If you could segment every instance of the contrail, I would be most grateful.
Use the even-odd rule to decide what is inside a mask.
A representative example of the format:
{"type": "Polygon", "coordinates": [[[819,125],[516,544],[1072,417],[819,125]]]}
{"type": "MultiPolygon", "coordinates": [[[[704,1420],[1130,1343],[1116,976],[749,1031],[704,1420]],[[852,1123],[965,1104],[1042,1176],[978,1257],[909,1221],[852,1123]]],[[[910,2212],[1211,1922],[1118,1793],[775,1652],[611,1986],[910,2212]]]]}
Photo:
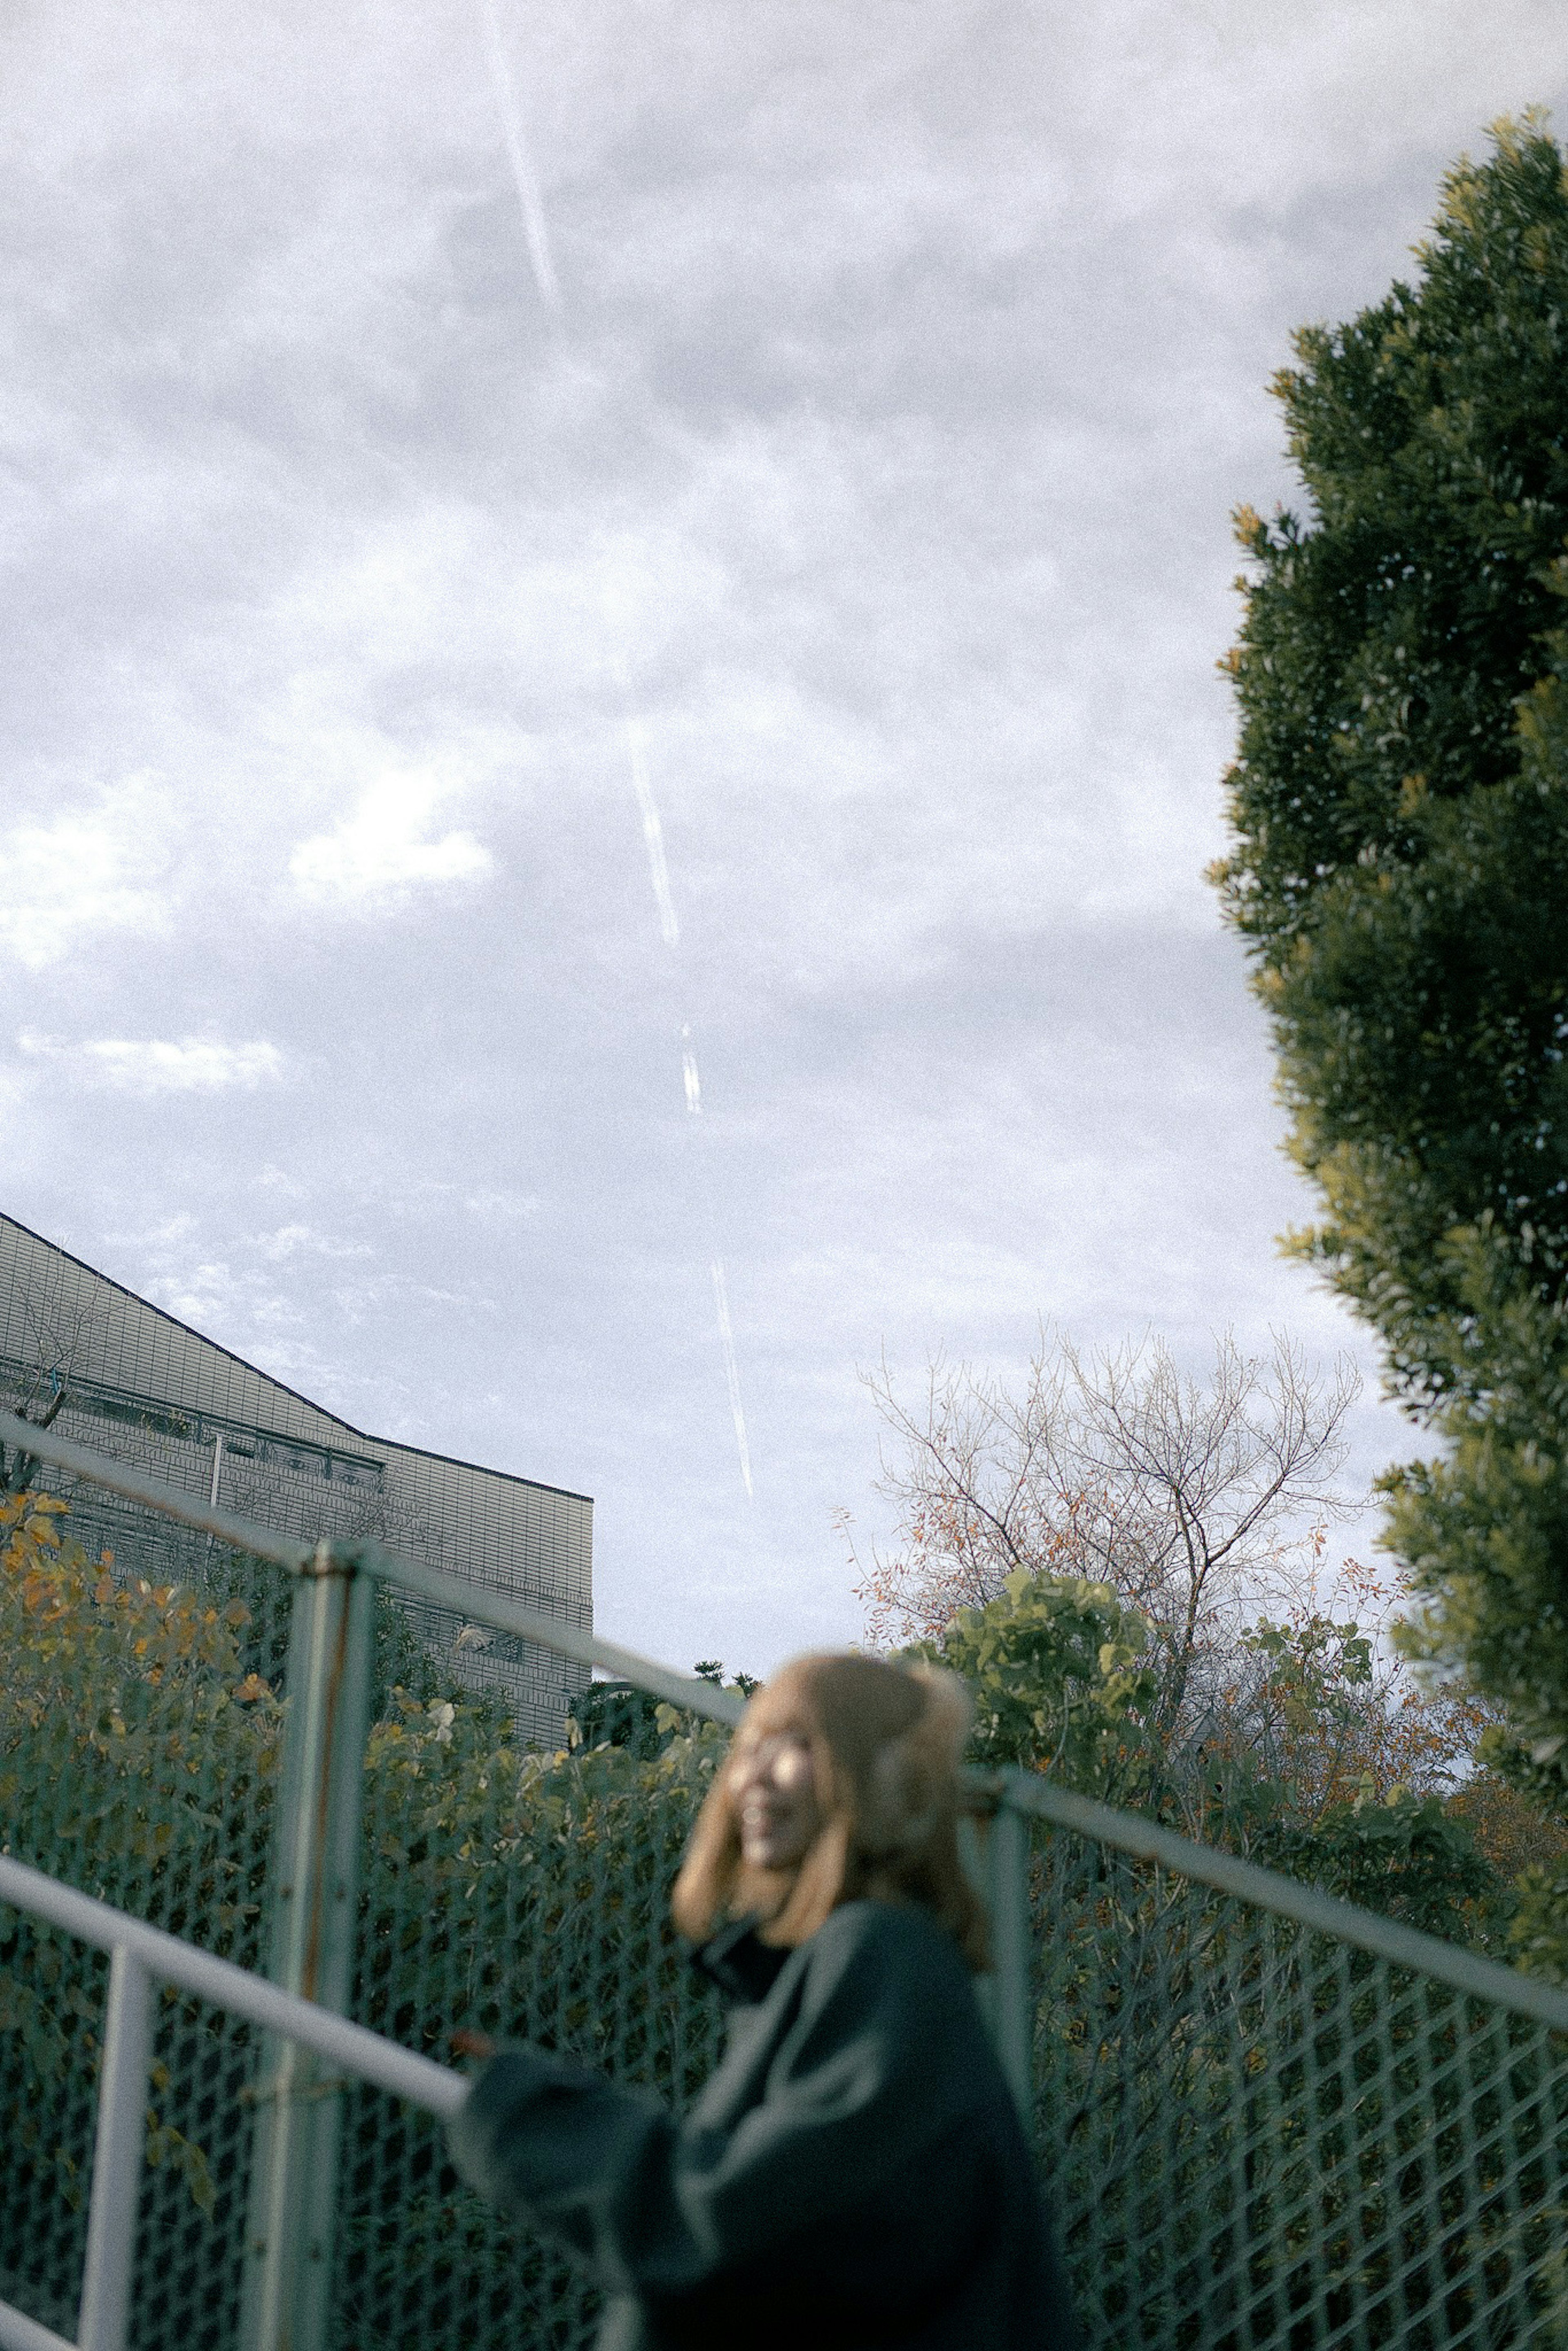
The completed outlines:
{"type": "Polygon", "coordinates": [[[672,950],[679,945],[679,926],[671,892],[662,824],[648,770],[643,726],[639,720],[628,718],[626,727],[632,775],[639,807],[649,862],[650,876],[664,945],[672,950]]]}
{"type": "MultiPolygon", "coordinates": [[[[551,257],[540,193],[525,139],[520,110],[495,0],[478,0],[496,101],[520,209],[533,275],[543,301],[559,319],[561,311],[560,293],[551,257]]],[[[643,722],[628,715],[625,722],[631,774],[641,817],[652,885],[664,947],[673,953],[679,946],[680,931],[671,887],[661,819],[650,776],[643,722]]],[[[713,1247],[710,1268],[723,1360],[743,1482],[748,1499],[754,1499],[753,1481],[724,1263],[717,1247],[717,1216],[706,1165],[701,1175],[713,1247]]],[[[688,1025],[682,1028],[683,1076],[688,1116],[700,1118],[702,1108],[700,1078],[688,1025]]],[[[623,695],[630,695],[625,661],[618,652],[612,658],[623,695]]],[[[607,587],[604,596],[606,619],[614,624],[613,597],[607,587]]]]}
{"type": "Polygon", "coordinates": [[[716,1256],[710,1262],[720,1339],[742,1477],[748,1499],[754,1499],[746,1423],[743,1413],[737,1365],[728,1308],[725,1271],[721,1259],[716,1256]]]}
{"type": "Polygon", "coordinates": [[[496,99],[523,221],[527,244],[536,283],[546,306],[559,315],[561,308],[559,289],[552,263],[540,193],[525,141],[521,115],[494,0],[478,0],[496,99]]]}
{"type": "MultiPolygon", "coordinates": [[[[707,1196],[707,1223],[712,1230],[712,1256],[706,1266],[712,1279],[712,1299],[719,1322],[719,1348],[724,1355],[724,1383],[728,1388],[728,1416],[736,1424],[736,1451],[740,1457],[740,1481],[746,1488],[746,1499],[752,1500],[752,1449],[746,1440],[746,1409],[740,1402],[740,1364],[736,1360],[736,1334],[728,1319],[728,1284],[724,1280],[724,1259],[719,1254],[719,1220],[707,1177],[707,1168],[703,1168],[703,1190],[707,1196]]],[[[686,1085],[686,1111],[695,1120],[703,1118],[703,1082],[691,1045],[691,1027],[682,1024],[682,1078],[686,1085]]]]}
{"type": "MultiPolygon", "coordinates": [[[[748,1499],[755,1499],[748,1443],[728,1301],[726,1270],[717,1248],[717,1214],[705,1167],[703,1173],[710,1228],[714,1239],[714,1253],[710,1264],[719,1337],[742,1479],[748,1499]]],[[[687,1113],[693,1118],[702,1117],[700,1074],[688,1024],[684,1024],[681,1031],[683,1076],[687,1113]]]]}
{"type": "MultiPolygon", "coordinates": [[[[653,891],[665,948],[673,952],[679,946],[680,932],[671,888],[661,820],[650,774],[643,722],[630,716],[625,722],[632,775],[641,816],[653,891]]],[[[710,1264],[720,1343],[742,1479],[748,1499],[754,1499],[754,1487],[724,1263],[717,1248],[717,1214],[706,1163],[700,1170],[714,1250],[710,1264]]],[[[701,1081],[688,1023],[681,1029],[683,1081],[687,1113],[695,1120],[702,1115],[701,1081]]],[[[623,695],[629,691],[624,664],[617,655],[614,664],[623,695]]],[[[612,617],[611,597],[605,599],[607,617],[612,617]]]]}

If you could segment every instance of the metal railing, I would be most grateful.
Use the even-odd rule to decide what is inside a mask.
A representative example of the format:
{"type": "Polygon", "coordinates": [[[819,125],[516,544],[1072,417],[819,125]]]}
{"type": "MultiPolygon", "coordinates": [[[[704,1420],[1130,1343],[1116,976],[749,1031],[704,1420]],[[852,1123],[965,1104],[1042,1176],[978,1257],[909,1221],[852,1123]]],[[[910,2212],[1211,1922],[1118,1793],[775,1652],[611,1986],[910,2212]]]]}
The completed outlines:
{"type": "MultiPolygon", "coordinates": [[[[685,1709],[733,1726],[742,1701],[698,1677],[686,1677],[477,1584],[395,1555],[374,1541],[303,1543],[0,1411],[0,1444],[89,1480],[248,1556],[269,1562],[296,1580],[286,1682],[290,1694],[275,1835],[268,1975],[282,1990],[334,2010],[347,2007],[354,1965],[361,1806],[372,1634],[370,1600],[377,1583],[539,1645],[571,1661],[618,1676],[685,1709]]],[[[259,2107],[252,2161],[246,2274],[243,2296],[245,2351],[323,2351],[328,2345],[342,2099],[321,2075],[316,2043],[296,2038],[278,2045],[270,2091],[259,2107]]]]}
{"type": "Polygon", "coordinates": [[[75,2345],[6,2303],[0,2302],[0,2346],[6,2351],[124,2351],[130,2334],[131,2295],[151,2062],[151,2005],[154,1985],[173,1986],[441,2118],[454,2113],[466,2091],[463,2076],[247,1971],[82,1894],[11,1858],[0,1857],[0,1902],[110,1955],[86,2256],[75,2345]]]}
{"type": "Polygon", "coordinates": [[[297,1577],[313,1574],[324,1552],[336,1564],[335,1573],[386,1581],[412,1596],[546,1647],[564,1658],[629,1680],[672,1703],[733,1726],[744,1705],[738,1696],[700,1677],[684,1675],[480,1584],[394,1554],[371,1540],[326,1546],[281,1535],[255,1521],[185,1493],[141,1471],[0,1410],[0,1447],[10,1446],[16,1455],[63,1469],[297,1577]]]}
{"type": "MultiPolygon", "coordinates": [[[[264,2050],[193,2040],[181,2074],[193,2115],[215,2115],[204,2078],[231,2080],[255,2116],[246,2146],[221,2117],[203,2125],[226,2148],[215,2187],[171,2124],[159,2128],[245,2243],[230,2298],[245,2351],[314,2351],[389,2342],[421,2294],[453,2312],[452,2342],[575,2343],[591,2314],[580,2291],[534,2250],[497,2235],[469,2247],[486,2285],[462,2303],[449,2243],[479,2224],[432,2186],[431,2147],[351,2095],[344,2074],[437,2112],[457,2076],[326,2011],[358,2004],[403,2043],[475,2018],[552,2039],[681,2101],[712,2060],[714,2024],[682,1975],[662,1919],[669,1870],[716,1750],[694,1736],[652,1761],[446,1755],[451,1729],[434,1707],[367,1736],[372,1592],[384,1583],[611,1673],[694,1719],[733,1725],[739,1698],[373,1544],[303,1545],[0,1413],[0,1438],[286,1573],[295,1585],[281,1750],[256,1950],[272,1982],[1,1861],[0,1897],[115,1956],[101,2051],[79,2351],[121,2351],[131,2275],[130,2238],[149,1978],[158,1977],[268,2035],[264,2050]]],[[[1025,1772],[976,1777],[996,1958],[988,2006],[1000,2060],[1050,2171],[1091,2344],[1263,2351],[1265,2346],[1560,2346],[1568,2334],[1568,1993],[1025,1772]]],[[[16,2311],[0,2315],[0,2344],[59,2346],[60,2331],[16,2311]]],[[[147,2321],[134,2338],[153,2349],[190,2330],[147,2321]]],[[[204,1934],[221,1905],[186,1917],[204,1934]]],[[[426,2313],[416,2339],[444,2338],[426,2313]]]]}

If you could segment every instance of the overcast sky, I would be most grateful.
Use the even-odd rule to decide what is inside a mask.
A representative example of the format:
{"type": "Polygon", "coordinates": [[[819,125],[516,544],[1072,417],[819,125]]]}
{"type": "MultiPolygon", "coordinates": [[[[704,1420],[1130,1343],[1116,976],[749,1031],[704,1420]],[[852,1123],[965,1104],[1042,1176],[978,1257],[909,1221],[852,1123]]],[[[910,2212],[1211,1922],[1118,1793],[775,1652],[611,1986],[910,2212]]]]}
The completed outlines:
{"type": "MultiPolygon", "coordinates": [[[[1501,111],[1568,97],[1568,12],[1559,0],[492,0],[276,2],[10,0],[0,37],[5,143],[5,815],[0,904],[0,1206],[362,1426],[594,1494],[600,1628],[682,1663],[711,1654],[750,1667],[860,1628],[834,1510],[875,1531],[876,1421],[856,1376],[883,1352],[913,1389],[933,1348],[1016,1370],[1045,1316],[1092,1343],[1158,1329],[1197,1365],[1215,1327],[1289,1328],[1323,1362],[1358,1334],[1273,1242],[1312,1206],[1281,1155],[1267,1037],[1200,872],[1222,844],[1220,780],[1233,726],[1215,663],[1235,630],[1229,508],[1291,496],[1267,383],[1299,321],[1349,316],[1407,270],[1443,168],[1501,111]]],[[[1363,1471],[1407,1439],[1385,1406],[1357,1420],[1363,1471]]]]}

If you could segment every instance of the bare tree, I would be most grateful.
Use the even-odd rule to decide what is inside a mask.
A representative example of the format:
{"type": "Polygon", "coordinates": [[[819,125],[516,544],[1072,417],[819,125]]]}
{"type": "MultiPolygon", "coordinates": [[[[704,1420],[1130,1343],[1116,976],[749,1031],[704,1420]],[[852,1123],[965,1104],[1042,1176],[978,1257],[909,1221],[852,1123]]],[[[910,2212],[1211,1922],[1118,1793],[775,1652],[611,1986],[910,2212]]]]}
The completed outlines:
{"type": "Polygon", "coordinates": [[[1104,1582],[1150,1620],[1157,1645],[1166,1736],[1197,1729],[1208,1705],[1235,1686],[1239,1635],[1251,1614],[1289,1596],[1312,1573],[1327,1523],[1359,1507],[1338,1482],[1346,1454],[1343,1425],[1362,1383],[1344,1358],[1326,1375],[1312,1374],[1299,1345],[1278,1334],[1268,1355],[1244,1354],[1228,1333],[1218,1340],[1207,1384],[1185,1375],[1162,1339],[1091,1354],[1043,1332],[1021,1395],[963,1364],[932,1363],[919,1407],[903,1403],[885,1364],[863,1377],[885,1426],[879,1489],[899,1506],[897,1550],[857,1563],[872,1639],[883,1643],[938,1635],[958,1608],[991,1599],[1011,1572],[1072,1573],[1104,1582]]]}
{"type": "MultiPolygon", "coordinates": [[[[5,1446],[0,1446],[0,1496],[26,1491],[37,1475],[39,1465],[37,1458],[20,1446],[13,1447],[8,1458],[5,1446]]],[[[6,1401],[6,1407],[18,1419],[44,1431],[50,1427],[67,1398],[67,1390],[62,1384],[43,1409],[29,1409],[29,1400],[6,1401]]]]}
{"type": "MultiPolygon", "coordinates": [[[[40,1283],[21,1285],[16,1298],[26,1340],[26,1358],[11,1362],[0,1377],[0,1404],[19,1419],[42,1430],[49,1428],[68,1401],[72,1371],[88,1353],[94,1311],[69,1291],[57,1269],[47,1267],[40,1283]]],[[[19,1445],[9,1451],[0,1446],[0,1495],[27,1490],[39,1472],[39,1460],[19,1445]]]]}

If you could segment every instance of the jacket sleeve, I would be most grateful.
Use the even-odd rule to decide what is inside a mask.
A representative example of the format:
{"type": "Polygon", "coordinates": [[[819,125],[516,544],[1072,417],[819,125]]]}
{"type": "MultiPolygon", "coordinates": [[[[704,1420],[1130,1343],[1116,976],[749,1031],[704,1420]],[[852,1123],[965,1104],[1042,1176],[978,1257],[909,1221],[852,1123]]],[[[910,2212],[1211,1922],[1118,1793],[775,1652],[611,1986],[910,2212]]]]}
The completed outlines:
{"type": "Polygon", "coordinates": [[[502,2053],[491,2062],[449,2128],[455,2161],[468,2179],[493,2199],[573,2246],[612,2294],[681,2294],[876,2190],[894,2169],[954,2128],[966,2105],[959,2084],[943,2080],[938,2054],[951,2039],[953,1994],[969,1997],[956,1954],[950,1970],[894,1910],[865,1905],[859,1913],[834,1913],[815,1939],[800,2006],[771,2065],[766,2096],[730,2131],[679,2124],[658,2101],[536,2051],[502,2053]]]}

